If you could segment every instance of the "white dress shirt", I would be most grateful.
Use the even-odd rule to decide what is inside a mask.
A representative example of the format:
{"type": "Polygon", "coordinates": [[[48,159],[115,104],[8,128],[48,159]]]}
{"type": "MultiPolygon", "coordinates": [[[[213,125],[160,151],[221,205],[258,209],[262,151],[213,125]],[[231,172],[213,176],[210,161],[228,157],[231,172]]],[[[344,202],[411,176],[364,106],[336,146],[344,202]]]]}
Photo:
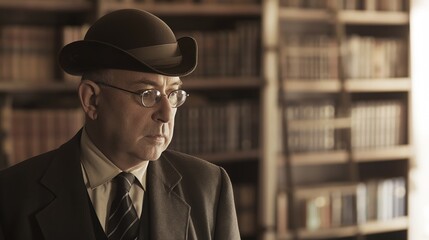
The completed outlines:
{"type": "MultiPolygon", "coordinates": [[[[81,139],[81,164],[84,181],[90,198],[103,230],[106,231],[105,227],[108,219],[113,194],[112,191],[112,179],[122,171],[107,158],[94,144],[90,139],[85,130],[83,128],[81,139]]],[[[130,190],[130,196],[133,202],[133,204],[139,217],[141,216],[143,202],[144,192],[146,188],[146,172],[148,164],[148,160],[141,164],[125,171],[134,174],[138,180],[132,186],[130,190]]]]}

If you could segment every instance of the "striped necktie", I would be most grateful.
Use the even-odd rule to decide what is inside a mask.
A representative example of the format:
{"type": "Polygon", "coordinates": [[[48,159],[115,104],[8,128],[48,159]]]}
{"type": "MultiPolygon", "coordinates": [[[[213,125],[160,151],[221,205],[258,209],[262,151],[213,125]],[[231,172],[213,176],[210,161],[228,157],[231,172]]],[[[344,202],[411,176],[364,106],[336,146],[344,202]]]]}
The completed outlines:
{"type": "Polygon", "coordinates": [[[129,191],[135,179],[134,175],[130,173],[123,172],[114,177],[114,183],[116,183],[116,193],[114,196],[111,207],[107,227],[107,235],[109,240],[133,240],[138,239],[139,227],[139,221],[137,213],[134,207],[131,199],[129,195],[129,191]]]}

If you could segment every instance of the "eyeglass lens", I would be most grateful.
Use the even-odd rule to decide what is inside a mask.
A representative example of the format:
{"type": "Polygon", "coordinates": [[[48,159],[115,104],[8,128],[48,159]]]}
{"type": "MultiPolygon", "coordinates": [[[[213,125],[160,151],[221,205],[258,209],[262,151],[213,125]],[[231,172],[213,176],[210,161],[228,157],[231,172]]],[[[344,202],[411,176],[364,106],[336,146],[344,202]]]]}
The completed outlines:
{"type": "MultiPolygon", "coordinates": [[[[160,101],[162,96],[160,92],[159,91],[155,89],[150,89],[152,90],[148,90],[144,91],[141,95],[142,99],[142,104],[147,107],[151,107],[153,106],[160,101]]],[[[187,97],[187,93],[183,90],[176,90],[169,93],[168,96],[169,103],[170,103],[172,107],[176,108],[180,106],[185,102],[187,97]]]]}

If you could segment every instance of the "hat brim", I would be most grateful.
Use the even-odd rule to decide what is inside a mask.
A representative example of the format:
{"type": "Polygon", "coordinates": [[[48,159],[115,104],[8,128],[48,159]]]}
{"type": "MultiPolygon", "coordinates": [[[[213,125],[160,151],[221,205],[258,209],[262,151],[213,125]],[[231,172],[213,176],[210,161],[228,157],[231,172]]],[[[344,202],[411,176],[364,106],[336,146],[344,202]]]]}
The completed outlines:
{"type": "Polygon", "coordinates": [[[90,41],[84,40],[73,42],[63,47],[59,54],[59,63],[64,71],[72,75],[81,75],[88,71],[102,69],[120,69],[156,73],[168,76],[179,76],[179,77],[188,75],[196,68],[197,62],[197,42],[191,37],[182,37],[177,40],[178,45],[182,55],[182,59],[179,65],[171,67],[153,67],[129,53],[125,50],[109,44],[97,41],[90,41]]]}

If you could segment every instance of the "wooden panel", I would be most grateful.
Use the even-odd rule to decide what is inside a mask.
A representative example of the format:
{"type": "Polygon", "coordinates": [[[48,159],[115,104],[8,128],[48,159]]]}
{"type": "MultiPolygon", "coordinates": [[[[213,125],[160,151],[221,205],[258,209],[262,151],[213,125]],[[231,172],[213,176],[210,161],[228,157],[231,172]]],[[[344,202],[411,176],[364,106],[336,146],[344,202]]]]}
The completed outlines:
{"type": "Polygon", "coordinates": [[[408,217],[400,217],[391,220],[383,221],[375,221],[366,223],[359,226],[359,231],[363,234],[372,234],[379,233],[396,231],[405,230],[408,228],[408,217]]]}
{"type": "Polygon", "coordinates": [[[329,93],[336,92],[340,91],[341,86],[340,81],[334,79],[316,80],[310,80],[300,79],[298,80],[291,79],[287,80],[283,80],[283,90],[287,92],[294,92],[317,93],[329,93]]]}
{"type": "Polygon", "coordinates": [[[411,146],[407,145],[402,145],[404,146],[397,146],[385,148],[381,148],[365,150],[357,150],[353,152],[353,159],[356,161],[360,162],[377,161],[385,160],[406,159],[412,157],[413,153],[411,146]]]}
{"type": "Polygon", "coordinates": [[[410,91],[411,87],[411,82],[409,78],[395,78],[393,79],[353,79],[345,81],[345,87],[347,91],[352,92],[385,92],[410,91]]]}
{"type": "Polygon", "coordinates": [[[396,12],[366,11],[347,10],[339,12],[338,16],[338,20],[343,23],[348,24],[371,25],[405,25],[409,23],[409,15],[404,12],[396,12]]]}

